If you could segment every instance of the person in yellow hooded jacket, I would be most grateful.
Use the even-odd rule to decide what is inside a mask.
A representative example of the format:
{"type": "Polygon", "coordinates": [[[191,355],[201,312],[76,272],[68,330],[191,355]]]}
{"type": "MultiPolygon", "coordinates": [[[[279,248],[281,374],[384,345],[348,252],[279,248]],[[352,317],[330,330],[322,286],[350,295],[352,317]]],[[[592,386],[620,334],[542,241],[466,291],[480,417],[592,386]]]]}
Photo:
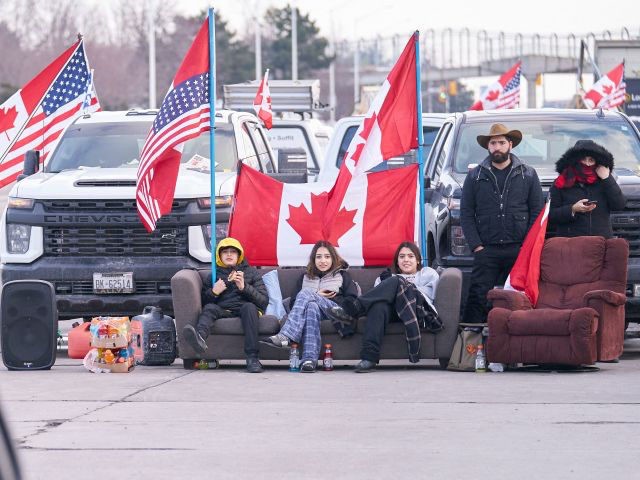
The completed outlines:
{"type": "Polygon", "coordinates": [[[189,324],[183,328],[184,338],[194,350],[203,355],[208,348],[206,340],[215,321],[220,318],[233,317],[240,317],[244,333],[244,349],[246,357],[247,372],[260,373],[263,368],[259,360],[258,331],[259,316],[264,312],[268,304],[268,296],[266,288],[258,271],[245,260],[243,247],[235,238],[227,237],[219,242],[216,249],[216,282],[212,283],[212,275],[208,275],[203,285],[202,296],[203,309],[195,326],[189,324]]]}

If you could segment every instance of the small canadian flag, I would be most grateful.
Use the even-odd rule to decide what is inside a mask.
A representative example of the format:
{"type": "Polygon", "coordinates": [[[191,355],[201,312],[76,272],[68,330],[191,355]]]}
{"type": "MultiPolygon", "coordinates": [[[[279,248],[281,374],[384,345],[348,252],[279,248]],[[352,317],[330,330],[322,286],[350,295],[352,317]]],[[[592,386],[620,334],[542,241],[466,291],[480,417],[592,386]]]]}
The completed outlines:
{"type": "Polygon", "coordinates": [[[253,106],[257,116],[261,119],[267,129],[272,129],[273,116],[270,92],[268,82],[268,78],[269,70],[267,69],[263,78],[258,88],[254,101],[253,106]]]}

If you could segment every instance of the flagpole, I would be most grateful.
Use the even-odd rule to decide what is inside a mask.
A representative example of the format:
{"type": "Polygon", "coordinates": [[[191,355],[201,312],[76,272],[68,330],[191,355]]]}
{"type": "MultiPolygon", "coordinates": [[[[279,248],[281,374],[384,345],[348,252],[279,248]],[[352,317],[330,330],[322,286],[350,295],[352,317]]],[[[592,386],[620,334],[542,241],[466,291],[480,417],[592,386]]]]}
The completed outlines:
{"type": "Polygon", "coordinates": [[[215,25],[214,8],[208,8],[209,34],[209,84],[210,118],[210,128],[209,132],[210,142],[210,189],[211,231],[210,238],[211,256],[212,284],[216,283],[216,234],[215,175],[215,115],[216,93],[216,80],[215,75],[216,71],[215,46],[215,25]]]}
{"type": "Polygon", "coordinates": [[[420,234],[420,244],[424,266],[428,266],[428,253],[426,243],[425,199],[424,198],[424,170],[423,147],[424,140],[423,135],[422,110],[421,79],[420,54],[419,31],[417,30],[414,34],[416,61],[416,87],[417,109],[418,141],[418,159],[419,169],[418,173],[419,183],[419,188],[420,234]]]}

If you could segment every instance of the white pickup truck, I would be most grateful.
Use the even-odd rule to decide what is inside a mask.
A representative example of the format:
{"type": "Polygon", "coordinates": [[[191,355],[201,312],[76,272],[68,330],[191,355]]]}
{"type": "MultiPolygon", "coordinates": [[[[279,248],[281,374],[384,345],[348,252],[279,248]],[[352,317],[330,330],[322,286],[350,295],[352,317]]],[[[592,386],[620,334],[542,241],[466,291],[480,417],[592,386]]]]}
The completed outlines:
{"type": "MultiPolygon", "coordinates": [[[[161,218],[154,233],[148,234],[138,219],[135,198],[135,188],[139,154],[157,111],[131,111],[125,112],[100,112],[81,117],[67,128],[43,170],[36,173],[30,172],[12,188],[0,224],[1,280],[40,279],[54,284],[60,318],[139,314],[146,305],[156,305],[169,312],[173,311],[170,280],[174,273],[185,267],[204,268],[211,263],[210,242],[210,184],[209,137],[207,133],[186,143],[183,152],[171,214],[161,218]]],[[[216,112],[216,238],[225,237],[236,180],[237,164],[241,161],[271,176],[286,181],[276,170],[276,166],[268,140],[257,118],[251,114],[225,110],[216,112]]]]}
{"type": "MultiPolygon", "coordinates": [[[[364,117],[360,116],[350,116],[340,119],[335,125],[333,134],[327,148],[323,162],[321,166],[317,181],[331,183],[335,181],[341,164],[351,141],[364,117]]],[[[426,113],[423,116],[423,125],[424,143],[423,156],[425,163],[435,139],[448,114],[426,113]]],[[[416,162],[416,154],[412,151],[402,156],[390,159],[375,169],[395,168],[416,162]]]]}

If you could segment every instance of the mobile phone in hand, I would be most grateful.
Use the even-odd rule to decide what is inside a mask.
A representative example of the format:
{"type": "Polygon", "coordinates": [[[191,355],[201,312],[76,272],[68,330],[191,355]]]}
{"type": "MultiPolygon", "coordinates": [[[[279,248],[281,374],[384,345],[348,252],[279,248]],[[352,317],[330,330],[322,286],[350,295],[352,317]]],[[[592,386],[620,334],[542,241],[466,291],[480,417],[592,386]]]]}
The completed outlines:
{"type": "Polygon", "coordinates": [[[599,202],[596,200],[588,200],[583,204],[586,206],[596,205],[599,202]]]}

